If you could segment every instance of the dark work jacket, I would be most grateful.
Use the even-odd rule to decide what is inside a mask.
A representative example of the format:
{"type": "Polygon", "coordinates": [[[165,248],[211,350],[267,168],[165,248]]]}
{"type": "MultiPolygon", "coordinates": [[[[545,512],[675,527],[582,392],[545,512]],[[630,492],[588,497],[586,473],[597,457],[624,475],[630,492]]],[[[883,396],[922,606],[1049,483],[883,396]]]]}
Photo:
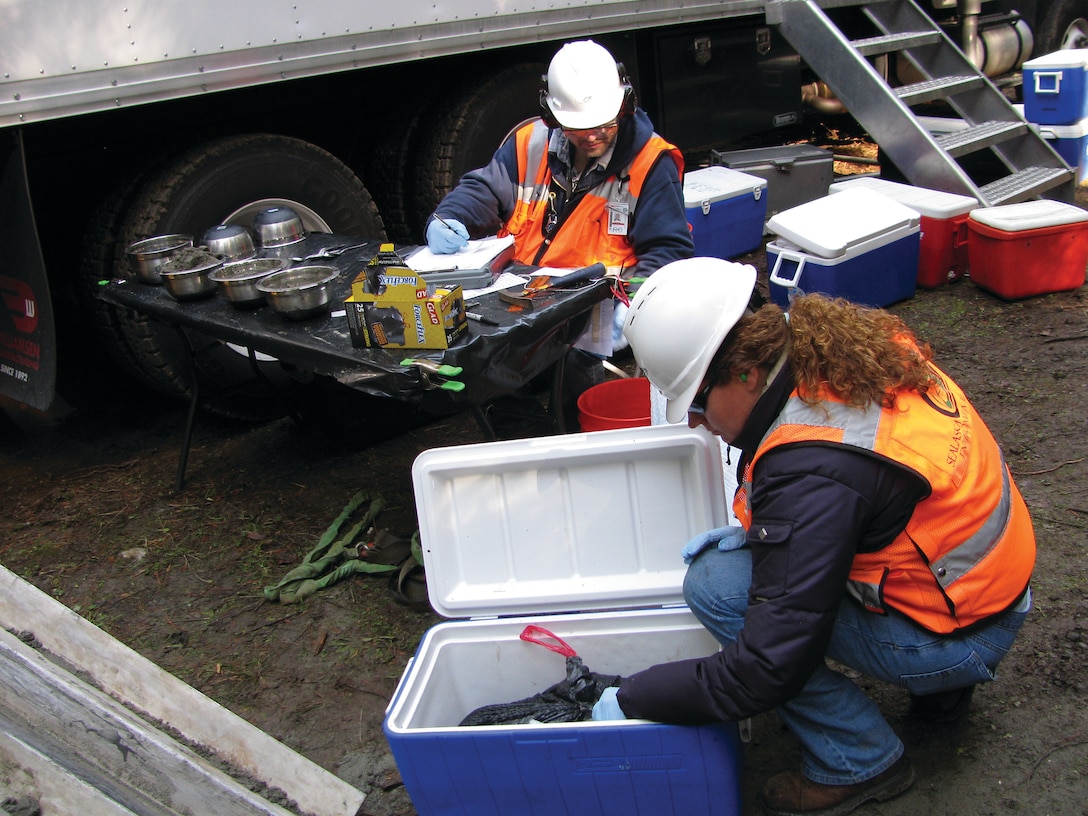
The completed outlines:
{"type": "MultiPolygon", "coordinates": [[[[684,724],[739,720],[773,709],[797,695],[825,656],[839,604],[855,602],[846,595],[846,582],[855,552],[876,550],[890,543],[903,528],[928,489],[921,477],[894,464],[838,446],[805,443],[780,447],[767,453],[756,466],[751,483],[752,530],[767,530],[766,536],[748,535],[754,569],[744,625],[737,641],[713,655],[658,665],[624,678],[617,697],[627,717],[684,724]]],[[[738,467],[740,473],[795,386],[788,364],[757,403],[734,445],[746,451],[738,467]]]]}

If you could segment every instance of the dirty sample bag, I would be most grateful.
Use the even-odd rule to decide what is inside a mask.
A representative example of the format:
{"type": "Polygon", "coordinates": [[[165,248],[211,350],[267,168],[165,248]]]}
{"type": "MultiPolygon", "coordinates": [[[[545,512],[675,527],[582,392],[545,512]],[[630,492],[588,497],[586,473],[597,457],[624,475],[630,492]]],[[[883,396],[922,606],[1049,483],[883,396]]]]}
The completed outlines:
{"type": "Polygon", "coordinates": [[[570,646],[547,630],[530,625],[521,633],[521,639],[537,643],[566,657],[566,677],[539,694],[511,702],[486,705],[472,711],[460,722],[459,726],[503,725],[586,721],[592,719],[593,706],[606,688],[619,685],[622,678],[618,675],[608,675],[592,673],[570,646]],[[553,639],[558,645],[547,643],[540,639],[542,635],[553,639]]]}

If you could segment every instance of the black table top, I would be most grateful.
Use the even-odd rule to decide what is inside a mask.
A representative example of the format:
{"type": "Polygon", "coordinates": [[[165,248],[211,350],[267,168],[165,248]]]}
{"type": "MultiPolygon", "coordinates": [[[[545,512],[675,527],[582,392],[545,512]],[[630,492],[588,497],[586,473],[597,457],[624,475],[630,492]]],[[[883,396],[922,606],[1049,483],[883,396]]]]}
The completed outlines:
{"type": "MultiPolygon", "coordinates": [[[[330,311],[304,320],[290,320],[263,305],[254,309],[240,309],[219,295],[195,301],[176,301],[164,288],[129,279],[110,281],[100,289],[100,298],[116,306],[130,308],[162,322],[271,356],[284,364],[333,378],[344,385],[381,397],[409,402],[435,414],[453,413],[483,405],[515,391],[557,362],[587,327],[593,306],[610,295],[610,287],[603,281],[535,296],[532,311],[513,312],[494,292],[467,301],[468,310],[497,322],[494,326],[470,320],[467,332],[448,349],[353,348],[342,301],[350,295],[352,281],[378,250],[378,240],[365,246],[317,263],[334,265],[341,273],[330,285],[330,311]],[[401,364],[404,359],[425,359],[462,368],[463,391],[457,392],[437,388],[443,379],[401,364]]],[[[260,256],[301,257],[323,247],[353,243],[354,238],[314,233],[300,243],[260,251],[260,256]]],[[[509,268],[511,272],[531,274],[533,268],[509,268]]],[[[396,247],[404,256],[412,247],[396,247]]]]}

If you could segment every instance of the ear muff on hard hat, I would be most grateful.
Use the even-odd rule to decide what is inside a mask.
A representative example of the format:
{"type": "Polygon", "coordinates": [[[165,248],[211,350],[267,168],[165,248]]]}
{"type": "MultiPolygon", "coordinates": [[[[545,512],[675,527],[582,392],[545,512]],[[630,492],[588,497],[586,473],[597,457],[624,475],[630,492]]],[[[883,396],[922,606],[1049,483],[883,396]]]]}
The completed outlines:
{"type": "Polygon", "coordinates": [[[621,63],[617,63],[607,49],[591,40],[566,43],[552,59],[548,72],[542,79],[540,97],[542,117],[549,126],[575,130],[597,127],[617,118],[634,107],[634,92],[621,63]]]}
{"type": "Polygon", "coordinates": [[[666,420],[671,423],[683,421],[715,354],[729,332],[746,312],[755,286],[756,272],[754,266],[707,257],[697,257],[672,262],[660,268],[641,286],[633,299],[622,331],[631,347],[636,361],[652,384],[666,396],[666,420]]]}

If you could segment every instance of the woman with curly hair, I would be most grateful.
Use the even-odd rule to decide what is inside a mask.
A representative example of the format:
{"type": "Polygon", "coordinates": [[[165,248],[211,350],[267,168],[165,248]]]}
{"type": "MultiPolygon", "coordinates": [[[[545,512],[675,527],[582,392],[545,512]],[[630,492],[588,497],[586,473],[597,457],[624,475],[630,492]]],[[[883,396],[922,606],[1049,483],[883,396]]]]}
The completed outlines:
{"type": "Polygon", "coordinates": [[[641,718],[674,723],[738,721],[774,708],[802,744],[802,767],[770,777],[761,794],[769,814],[846,814],[870,800],[884,801],[909,788],[915,776],[902,743],[870,699],[827,659],[907,690],[912,715],[945,723],[965,715],[975,685],[992,680],[1028,612],[1035,545],[1030,517],[994,438],[957,385],[932,362],[930,350],[893,314],[815,295],[796,297],[788,312],[756,301],[754,268],[711,258],[696,258],[667,264],[642,286],[623,327],[638,363],[667,400],[666,418],[704,427],[741,451],[734,511],[743,526],[713,530],[686,545],[685,600],[723,647],[715,655],[654,666],[626,678],[596,704],[594,718],[641,718]]]}

